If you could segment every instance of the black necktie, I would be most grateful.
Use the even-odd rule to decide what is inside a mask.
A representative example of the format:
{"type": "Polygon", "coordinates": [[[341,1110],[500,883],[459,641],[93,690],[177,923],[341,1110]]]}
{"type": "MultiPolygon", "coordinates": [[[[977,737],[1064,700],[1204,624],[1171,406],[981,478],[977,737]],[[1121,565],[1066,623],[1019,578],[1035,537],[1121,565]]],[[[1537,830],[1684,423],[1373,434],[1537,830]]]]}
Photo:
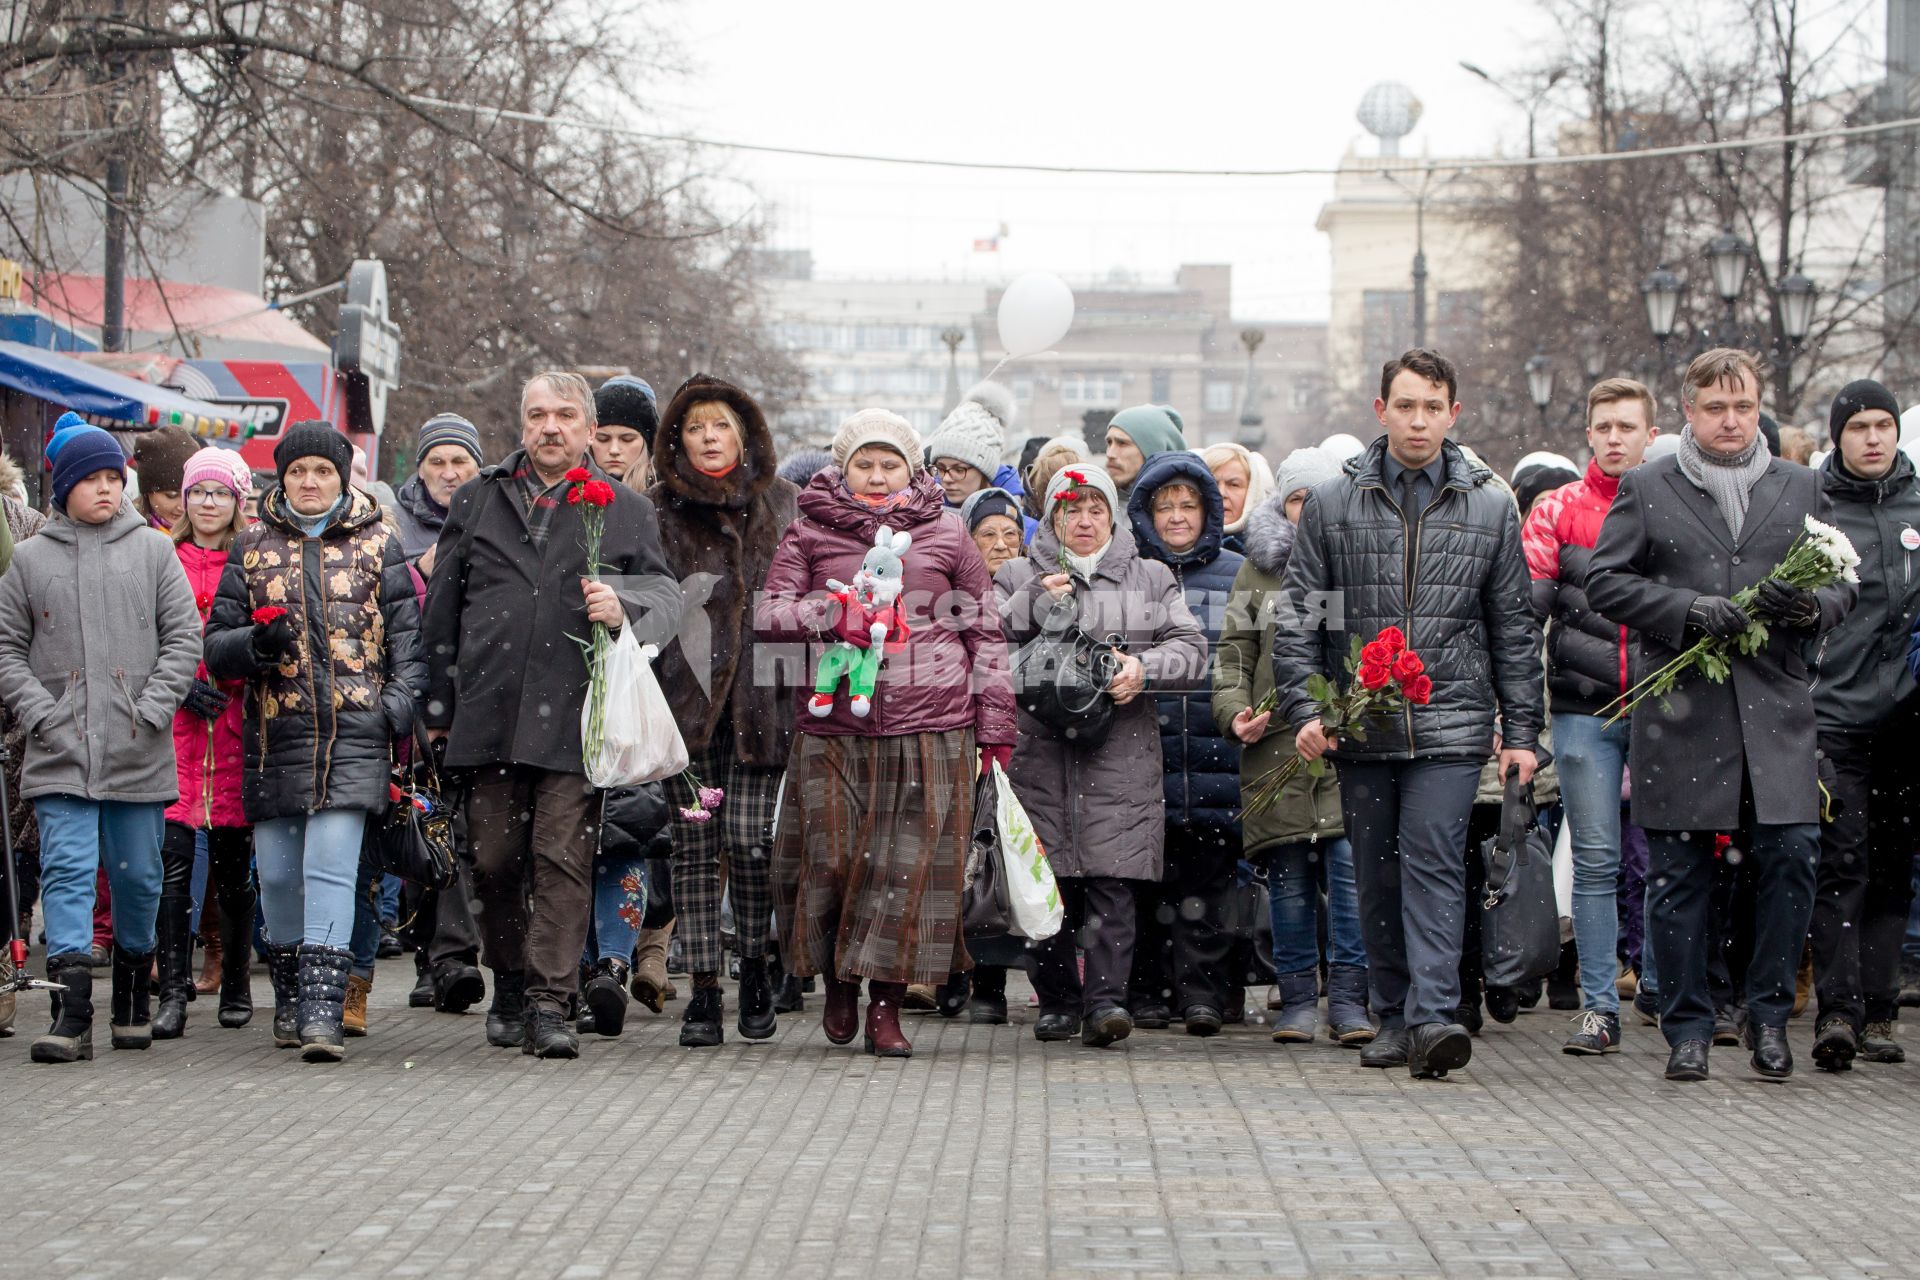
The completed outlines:
{"type": "Polygon", "coordinates": [[[1409,519],[1417,518],[1421,510],[1420,494],[1422,473],[1414,470],[1403,470],[1399,482],[1403,511],[1409,519]]]}

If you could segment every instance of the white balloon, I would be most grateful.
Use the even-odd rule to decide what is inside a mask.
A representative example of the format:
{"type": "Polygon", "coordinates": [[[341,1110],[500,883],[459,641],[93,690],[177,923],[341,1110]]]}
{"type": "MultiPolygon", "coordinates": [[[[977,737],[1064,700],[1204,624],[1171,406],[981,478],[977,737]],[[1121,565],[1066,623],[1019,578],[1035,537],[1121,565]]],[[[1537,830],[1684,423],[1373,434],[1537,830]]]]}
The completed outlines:
{"type": "Polygon", "coordinates": [[[1011,359],[1033,355],[1050,349],[1066,335],[1074,317],[1075,305],[1073,293],[1065,282],[1051,273],[1033,272],[1016,277],[1004,291],[998,305],[997,324],[1000,343],[1011,359]]]}
{"type": "Polygon", "coordinates": [[[1642,461],[1652,461],[1678,451],[1680,444],[1680,437],[1677,432],[1669,433],[1664,432],[1650,440],[1642,461]]]}
{"type": "Polygon", "coordinates": [[[1521,471],[1531,466],[1540,465],[1555,467],[1580,473],[1584,470],[1571,459],[1560,453],[1548,451],[1535,451],[1524,456],[1517,462],[1513,470],[1512,478],[1516,478],[1521,471]]]}
{"type": "Polygon", "coordinates": [[[1817,450],[1810,456],[1808,464],[1810,469],[1820,470],[1829,454],[1829,450],[1817,450]]]}
{"type": "Polygon", "coordinates": [[[1903,426],[1899,447],[1915,464],[1920,469],[1920,432],[1903,426]]]}
{"type": "Polygon", "coordinates": [[[1336,465],[1364,451],[1365,445],[1357,437],[1340,431],[1329,436],[1317,447],[1334,459],[1336,465]]]}

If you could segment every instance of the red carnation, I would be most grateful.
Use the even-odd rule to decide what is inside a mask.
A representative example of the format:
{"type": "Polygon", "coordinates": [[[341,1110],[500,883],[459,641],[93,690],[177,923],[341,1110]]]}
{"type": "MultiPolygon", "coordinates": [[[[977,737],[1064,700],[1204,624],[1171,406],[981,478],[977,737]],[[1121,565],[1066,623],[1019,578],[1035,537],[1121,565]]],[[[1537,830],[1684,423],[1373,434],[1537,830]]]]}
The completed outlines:
{"type": "Polygon", "coordinates": [[[567,501],[570,505],[578,505],[583,501],[584,490],[582,486],[576,485],[568,490],[567,501]]]}
{"type": "Polygon", "coordinates": [[[1391,677],[1390,669],[1386,664],[1363,663],[1358,670],[1357,678],[1362,687],[1370,691],[1382,689],[1389,681],[1391,677]]]}
{"type": "Polygon", "coordinates": [[[1376,638],[1377,642],[1386,646],[1390,653],[1397,655],[1406,649],[1406,640],[1402,631],[1396,627],[1389,626],[1381,631],[1376,638]]]}
{"type": "Polygon", "coordinates": [[[1422,674],[1402,684],[1402,692],[1408,702],[1417,705],[1427,705],[1430,700],[1433,686],[1431,678],[1422,674]]]}
{"type": "Polygon", "coordinates": [[[1061,474],[1075,485],[1084,485],[1087,483],[1085,473],[1077,470],[1065,470],[1061,474]]]}
{"type": "Polygon", "coordinates": [[[197,593],[195,598],[196,606],[200,614],[205,617],[208,613],[215,596],[210,593],[197,593]]]}
{"type": "Polygon", "coordinates": [[[287,613],[287,609],[277,606],[268,605],[257,608],[251,615],[253,622],[264,626],[270,624],[287,613]]]}
{"type": "Polygon", "coordinates": [[[585,502],[598,507],[606,507],[614,502],[615,495],[612,485],[604,481],[594,480],[589,482],[584,486],[585,502]]]}
{"type": "Polygon", "coordinates": [[[1376,640],[1363,645],[1360,657],[1361,664],[1384,667],[1390,665],[1393,659],[1393,651],[1380,641],[1376,640]]]}
{"type": "Polygon", "coordinates": [[[1415,678],[1421,676],[1424,671],[1424,663],[1416,653],[1407,651],[1400,654],[1392,663],[1392,676],[1404,685],[1415,678]]]}
{"type": "Polygon", "coordinates": [[[566,471],[565,478],[568,482],[578,484],[589,481],[592,477],[590,470],[584,467],[576,467],[566,471]]]}

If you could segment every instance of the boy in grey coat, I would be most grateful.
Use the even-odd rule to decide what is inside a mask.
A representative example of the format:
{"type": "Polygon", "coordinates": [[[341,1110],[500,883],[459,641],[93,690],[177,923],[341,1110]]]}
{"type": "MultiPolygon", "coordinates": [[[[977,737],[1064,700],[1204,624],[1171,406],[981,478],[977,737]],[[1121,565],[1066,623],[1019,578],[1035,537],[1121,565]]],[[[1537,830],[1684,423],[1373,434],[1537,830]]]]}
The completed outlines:
{"type": "Polygon", "coordinates": [[[90,945],[96,870],[105,865],[113,900],[112,1041],[115,1048],[149,1047],[146,977],[154,952],[165,806],[178,797],[171,720],[190,687],[201,653],[199,612],[171,544],[124,504],[125,458],[117,442],[104,431],[86,426],[63,444],[54,467],[55,513],[40,535],[19,547],[0,585],[0,695],[28,732],[21,792],[34,803],[40,832],[49,979],[65,988],[54,995],[54,1026],[30,1048],[34,1062],[92,1058],[90,945]]]}

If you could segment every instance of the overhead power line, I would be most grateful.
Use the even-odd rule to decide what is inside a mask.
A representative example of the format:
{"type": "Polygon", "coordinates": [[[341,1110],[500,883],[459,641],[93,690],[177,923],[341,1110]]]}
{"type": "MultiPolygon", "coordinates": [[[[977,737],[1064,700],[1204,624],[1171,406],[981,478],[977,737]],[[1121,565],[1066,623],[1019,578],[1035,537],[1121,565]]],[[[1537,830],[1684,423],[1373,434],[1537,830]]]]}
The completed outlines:
{"type": "MultiPolygon", "coordinates": [[[[1364,165],[1267,169],[1227,168],[1136,167],[985,161],[899,156],[768,145],[673,134],[573,116],[521,111],[421,96],[408,97],[418,107],[455,111],[517,122],[571,128],[650,141],[779,156],[876,164],[975,171],[997,171],[1067,175],[1197,178],[1249,178],[1330,177],[1368,168],[1364,165]]],[[[1432,172],[1457,172],[1612,163],[1771,147],[1831,139],[1865,137],[1920,128],[1920,116],[1897,120],[1816,130],[1621,151],[1518,158],[1475,158],[1424,161],[1395,166],[1432,172]]]]}

